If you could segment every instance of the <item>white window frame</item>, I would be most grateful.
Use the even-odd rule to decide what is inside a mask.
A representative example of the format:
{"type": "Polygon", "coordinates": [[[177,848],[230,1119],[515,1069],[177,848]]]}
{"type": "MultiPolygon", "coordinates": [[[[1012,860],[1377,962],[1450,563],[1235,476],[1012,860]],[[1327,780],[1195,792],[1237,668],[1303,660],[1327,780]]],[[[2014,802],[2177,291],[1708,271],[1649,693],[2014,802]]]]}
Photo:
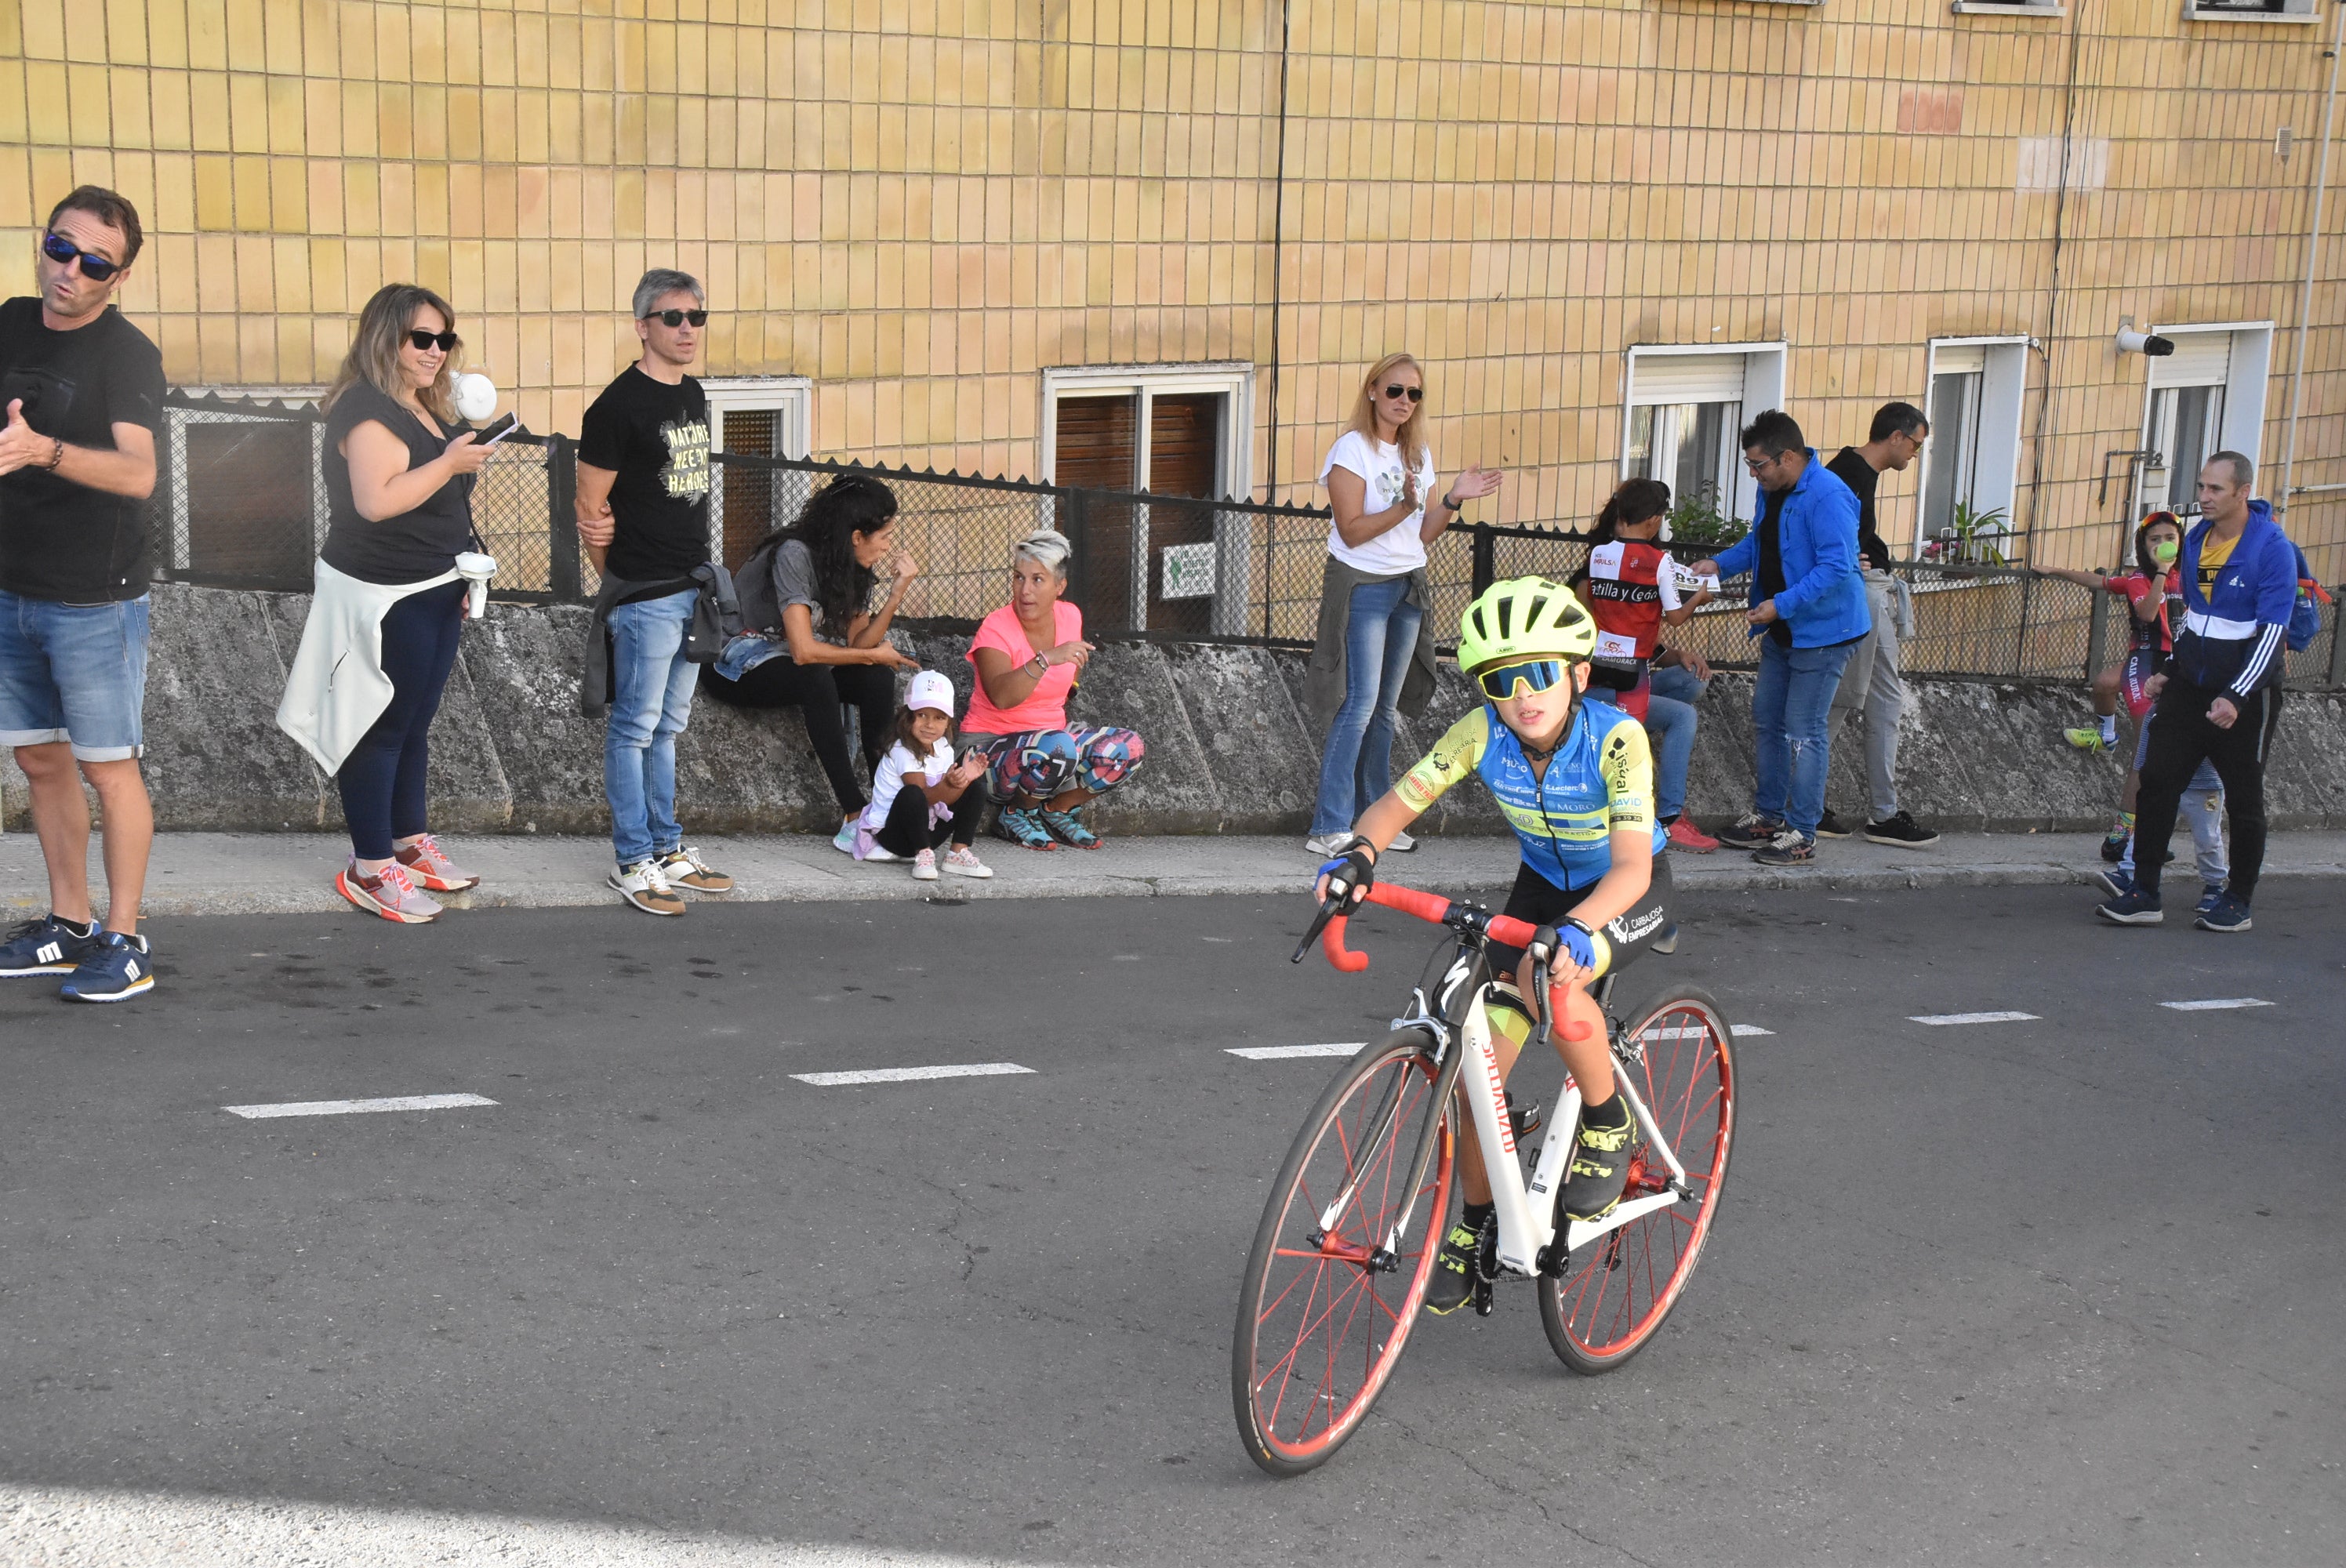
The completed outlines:
{"type": "Polygon", "coordinates": [[[2261,12],[2208,5],[2200,0],[2185,0],[2183,17],[2188,22],[2198,22],[2311,25],[2319,20],[2319,10],[2315,0],[2284,0],[2285,9],[2279,12],[2261,12]]]}
{"type": "Polygon", "coordinates": [[[2033,17],[2057,18],[2066,15],[2066,6],[2058,0],[1954,0],[1952,8],[1954,13],[1987,15],[2020,15],[2033,17]]]}
{"type": "MultiPolygon", "coordinates": [[[[2025,334],[1930,339],[1920,407],[1929,418],[1932,390],[1946,351],[1979,349],[1984,362],[1977,419],[1977,449],[1973,458],[1970,504],[1982,513],[2000,507],[2004,514],[2004,535],[2014,533],[2023,412],[2032,339],[2025,334]]],[[[1917,551],[1924,543],[1925,501],[1939,463],[1955,461],[1952,443],[1943,443],[1935,424],[1923,448],[1922,478],[1916,486],[1912,535],[1917,551]]]]}
{"type": "MultiPolygon", "coordinates": [[[[812,447],[813,382],[805,376],[706,377],[700,382],[710,412],[710,444],[712,453],[725,451],[724,423],[728,412],[776,412],[779,456],[805,460],[812,447]]],[[[712,462],[711,486],[707,516],[712,558],[723,560],[725,464],[712,462]]]]}
{"type": "MultiPolygon", "coordinates": [[[[1789,343],[1779,341],[1722,343],[1632,345],[1625,354],[1621,402],[1623,415],[1618,462],[1623,478],[1629,475],[1631,428],[1636,407],[1666,405],[1661,396],[1640,394],[1637,373],[1639,363],[1672,357],[1736,355],[1745,360],[1739,423],[1746,425],[1760,411],[1783,408],[1789,343]]],[[[1730,483],[1720,487],[1731,515],[1741,521],[1757,515],[1757,484],[1739,461],[1740,450],[1731,437],[1724,459],[1730,483]]]]}
{"type": "Polygon", "coordinates": [[[1056,484],[1056,405],[1061,398],[1131,394],[1138,398],[1135,492],[1148,490],[1150,459],[1147,434],[1151,423],[1151,402],[1155,396],[1209,393],[1224,395],[1223,425],[1218,443],[1217,488],[1220,498],[1250,498],[1255,367],[1250,362],[1047,368],[1043,371],[1040,469],[1046,483],[1056,484]]]}
{"type": "MultiPolygon", "coordinates": [[[[2216,449],[2245,453],[2263,471],[2261,450],[2275,324],[2269,321],[2154,325],[2146,331],[2172,340],[2213,333],[2229,333],[2229,356],[2216,449]]],[[[2142,411],[2138,426],[2145,448],[2155,445],[2151,421],[2158,392],[2154,361],[2146,356],[2142,411]]],[[[2162,506],[2152,501],[2153,475],[2158,475],[2162,495],[2168,470],[2146,465],[2137,469],[2135,516],[2162,506]]]]}

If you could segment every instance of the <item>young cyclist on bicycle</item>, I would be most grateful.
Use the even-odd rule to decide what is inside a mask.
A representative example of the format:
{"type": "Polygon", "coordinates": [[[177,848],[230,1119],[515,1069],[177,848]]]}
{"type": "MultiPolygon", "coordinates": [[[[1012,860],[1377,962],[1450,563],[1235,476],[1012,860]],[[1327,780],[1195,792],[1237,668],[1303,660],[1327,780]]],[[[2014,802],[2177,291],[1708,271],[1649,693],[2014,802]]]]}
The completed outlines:
{"type": "MultiPolygon", "coordinates": [[[[1487,700],[1458,723],[1392,789],[1365,812],[1327,867],[1364,891],[1379,853],[1450,788],[1472,773],[1484,780],[1520,840],[1524,860],[1504,913],[1555,932],[1552,983],[1565,997],[1566,1022],[1551,1037],[1581,1092],[1585,1105],[1561,1204],[1569,1220],[1595,1220],[1612,1211],[1623,1193],[1635,1131],[1633,1114],[1616,1088],[1605,1020],[1587,985],[1637,956],[1668,928],[1671,878],[1656,818],[1652,758],[1643,728],[1614,705],[1587,693],[1598,628],[1568,586],[1530,576],[1494,584],[1462,617],[1458,658],[1487,700]]],[[[1445,1237],[1425,1301],[1433,1312],[1450,1312],[1471,1298],[1478,1268],[1487,1276],[1496,1238],[1490,1189],[1471,1124],[1457,1164],[1466,1197],[1462,1217],[1445,1237]]],[[[1537,997],[1526,952],[1494,943],[1488,950],[1494,980],[1488,1007],[1501,1073],[1509,1071],[1547,999],[1537,997]]]]}

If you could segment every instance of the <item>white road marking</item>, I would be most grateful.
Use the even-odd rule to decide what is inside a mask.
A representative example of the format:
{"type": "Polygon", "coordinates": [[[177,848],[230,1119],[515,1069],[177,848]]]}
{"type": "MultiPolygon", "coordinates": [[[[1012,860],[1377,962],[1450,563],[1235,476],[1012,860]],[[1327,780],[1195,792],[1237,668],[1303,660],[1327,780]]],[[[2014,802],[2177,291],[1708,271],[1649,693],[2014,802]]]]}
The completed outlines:
{"type": "Polygon", "coordinates": [[[450,1094],[352,1100],[270,1104],[223,1106],[225,1112],[249,1119],[429,1110],[474,1106],[495,1106],[499,1103],[474,1094],[450,1094]]]}
{"type": "Polygon", "coordinates": [[[2240,998],[2163,1002],[2159,1006],[2175,1011],[2192,1012],[2242,1009],[2270,1006],[2275,1004],[2263,999],[2244,997],[2240,998]]]}
{"type": "Polygon", "coordinates": [[[1927,1025],[1939,1026],[2022,1021],[2038,1021],[2038,1015],[2016,1011],[1995,1011],[1933,1015],[1917,1015],[1910,1017],[1909,1021],[1927,1025]]]}
{"type": "Polygon", "coordinates": [[[1731,1033],[1735,1038],[1772,1036],[1776,1032],[1755,1024],[1739,1023],[1731,1025],[1731,1033]]]}
{"type": "Polygon", "coordinates": [[[1250,1060],[1271,1060],[1311,1057],[1350,1057],[1365,1047],[1365,1042],[1235,1047],[1226,1048],[1229,1054],[1250,1060]]]}
{"type": "Polygon", "coordinates": [[[790,1074],[793,1079],[816,1086],[842,1086],[963,1077],[1031,1074],[1035,1070],[1014,1063],[1003,1062],[790,1074]]]}

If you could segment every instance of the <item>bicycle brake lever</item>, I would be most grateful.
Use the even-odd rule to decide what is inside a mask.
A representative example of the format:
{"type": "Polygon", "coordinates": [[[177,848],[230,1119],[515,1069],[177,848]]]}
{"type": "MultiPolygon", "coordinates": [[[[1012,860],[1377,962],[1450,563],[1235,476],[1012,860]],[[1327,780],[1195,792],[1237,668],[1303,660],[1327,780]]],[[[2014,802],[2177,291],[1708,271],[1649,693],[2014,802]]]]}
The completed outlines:
{"type": "Polygon", "coordinates": [[[1539,1044],[1545,1044],[1551,1042],[1554,1009],[1549,964],[1535,957],[1533,975],[1535,1003],[1539,1010],[1539,1022],[1535,1039],[1539,1044]]]}
{"type": "Polygon", "coordinates": [[[1321,935],[1329,921],[1341,906],[1341,894],[1332,893],[1322,903],[1312,922],[1301,939],[1290,960],[1292,963],[1300,964],[1315,942],[1321,935]]]}

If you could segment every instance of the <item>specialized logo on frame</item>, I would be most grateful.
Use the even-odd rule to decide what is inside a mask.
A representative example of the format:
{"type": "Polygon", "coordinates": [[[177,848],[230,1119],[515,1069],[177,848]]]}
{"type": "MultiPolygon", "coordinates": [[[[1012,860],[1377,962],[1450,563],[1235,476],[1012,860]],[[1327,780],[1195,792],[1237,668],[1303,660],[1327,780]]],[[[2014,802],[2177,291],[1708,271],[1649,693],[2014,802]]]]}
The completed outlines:
{"type": "Polygon", "coordinates": [[[711,433],[706,418],[688,420],[671,420],[659,426],[659,433],[668,447],[668,460],[661,473],[667,494],[681,500],[707,495],[711,488],[711,433]]]}

